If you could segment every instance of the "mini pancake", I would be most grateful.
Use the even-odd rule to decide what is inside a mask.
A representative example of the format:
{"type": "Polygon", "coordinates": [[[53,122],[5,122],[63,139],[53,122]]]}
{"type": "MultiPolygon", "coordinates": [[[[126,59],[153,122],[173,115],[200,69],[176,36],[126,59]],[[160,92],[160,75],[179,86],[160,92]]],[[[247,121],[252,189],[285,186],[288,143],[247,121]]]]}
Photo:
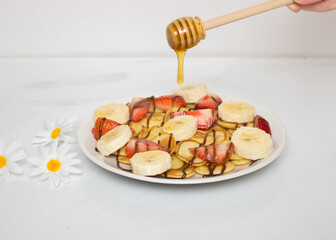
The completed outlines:
{"type": "Polygon", "coordinates": [[[176,148],[176,141],[173,135],[174,134],[164,133],[159,133],[159,135],[149,140],[156,143],[166,148],[170,149],[170,154],[173,154],[175,152],[176,148]]]}
{"type": "Polygon", "coordinates": [[[197,141],[191,140],[183,140],[185,141],[181,141],[177,146],[177,148],[176,153],[178,158],[189,164],[190,161],[193,160],[193,166],[200,166],[206,163],[206,161],[202,159],[193,156],[195,155],[190,152],[189,148],[195,148],[200,146],[200,145],[197,141]]]}
{"type": "MultiPolygon", "coordinates": [[[[222,165],[206,164],[202,166],[200,166],[195,168],[196,173],[200,174],[201,175],[207,176],[210,174],[210,170],[209,168],[213,169],[213,175],[221,175],[221,173],[223,169],[224,166],[222,165]]],[[[235,168],[235,165],[229,161],[225,165],[225,169],[223,173],[227,173],[231,171],[235,168]]]]}
{"type": "Polygon", "coordinates": [[[183,178],[188,178],[192,177],[195,173],[195,168],[192,166],[191,166],[185,169],[185,167],[187,167],[187,164],[183,164],[185,165],[181,168],[177,169],[171,169],[166,172],[167,173],[161,174],[164,176],[168,178],[181,179],[182,179],[184,175],[186,176],[183,178]],[[183,170],[184,168],[184,172],[183,170]]]}
{"type": "Polygon", "coordinates": [[[159,126],[154,126],[152,127],[147,129],[143,131],[139,134],[139,138],[144,138],[150,140],[156,137],[161,133],[163,132],[163,129],[159,126]]]}

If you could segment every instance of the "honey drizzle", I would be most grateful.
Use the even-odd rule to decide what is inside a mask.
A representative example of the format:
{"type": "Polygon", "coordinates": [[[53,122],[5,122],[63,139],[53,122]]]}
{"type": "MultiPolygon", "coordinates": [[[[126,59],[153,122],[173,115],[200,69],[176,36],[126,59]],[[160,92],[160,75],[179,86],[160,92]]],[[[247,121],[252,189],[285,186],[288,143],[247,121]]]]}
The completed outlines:
{"type": "Polygon", "coordinates": [[[176,53],[177,54],[178,66],[177,82],[179,85],[183,84],[184,79],[183,72],[184,59],[186,51],[187,50],[175,50],[174,48],[174,50],[176,53]]]}

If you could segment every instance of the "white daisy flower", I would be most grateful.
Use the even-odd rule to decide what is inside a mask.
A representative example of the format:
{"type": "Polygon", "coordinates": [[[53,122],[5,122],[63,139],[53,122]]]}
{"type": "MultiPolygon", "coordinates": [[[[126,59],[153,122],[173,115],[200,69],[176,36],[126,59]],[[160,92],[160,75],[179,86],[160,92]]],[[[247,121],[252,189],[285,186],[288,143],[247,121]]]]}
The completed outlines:
{"type": "Polygon", "coordinates": [[[26,158],[26,155],[24,151],[21,147],[22,147],[22,144],[14,141],[7,147],[5,147],[0,141],[0,176],[7,182],[10,178],[10,173],[18,174],[22,173],[22,169],[20,165],[16,161],[22,160],[26,158]]]}
{"type": "Polygon", "coordinates": [[[32,144],[36,146],[44,146],[52,142],[57,142],[61,141],[64,142],[71,143],[75,142],[74,138],[64,134],[73,130],[73,125],[77,118],[73,116],[61,116],[63,117],[59,117],[56,121],[45,121],[45,128],[46,130],[39,132],[35,134],[36,138],[33,140],[32,144]]]}
{"type": "Polygon", "coordinates": [[[30,173],[30,176],[36,176],[41,175],[39,180],[40,182],[47,181],[49,188],[53,187],[58,187],[61,182],[67,184],[70,182],[69,173],[80,174],[81,170],[74,166],[78,164],[82,161],[76,158],[77,154],[76,152],[70,152],[69,154],[70,145],[66,143],[61,144],[58,148],[58,142],[53,142],[49,148],[44,147],[40,146],[39,150],[42,158],[41,159],[35,158],[28,158],[27,161],[36,166],[30,173]],[[49,151],[45,150],[48,149],[49,151]]]}

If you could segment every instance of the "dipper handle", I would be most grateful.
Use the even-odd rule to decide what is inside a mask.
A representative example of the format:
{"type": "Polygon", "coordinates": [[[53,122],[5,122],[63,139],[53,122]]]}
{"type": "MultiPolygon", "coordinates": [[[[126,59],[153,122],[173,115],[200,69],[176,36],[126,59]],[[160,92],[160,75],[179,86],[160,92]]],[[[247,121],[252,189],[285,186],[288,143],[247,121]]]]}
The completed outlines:
{"type": "Polygon", "coordinates": [[[215,18],[205,21],[204,22],[204,26],[205,30],[207,30],[221,26],[226,24],[246,18],[252,16],[271,10],[277,8],[291,4],[295,1],[293,0],[271,0],[267,2],[266,2],[247,8],[228,14],[215,18]]]}

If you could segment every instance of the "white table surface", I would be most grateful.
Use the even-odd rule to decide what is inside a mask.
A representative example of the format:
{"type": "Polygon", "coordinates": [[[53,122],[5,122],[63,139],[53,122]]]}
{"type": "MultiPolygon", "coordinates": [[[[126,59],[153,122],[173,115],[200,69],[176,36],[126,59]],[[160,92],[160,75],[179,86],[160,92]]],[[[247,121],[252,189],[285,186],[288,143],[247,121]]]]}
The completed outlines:
{"type": "MultiPolygon", "coordinates": [[[[82,175],[73,175],[71,184],[55,189],[48,189],[45,184],[37,184],[35,179],[26,175],[32,167],[27,161],[21,163],[25,171],[23,175],[13,175],[10,182],[0,181],[0,239],[148,239],[334,239],[336,235],[335,219],[336,207],[336,59],[291,59],[187,58],[185,65],[186,82],[205,82],[210,90],[223,92],[243,97],[266,107],[276,113],[286,125],[288,138],[284,152],[275,162],[256,172],[236,179],[210,184],[184,186],[155,184],[128,179],[104,170],[87,159],[76,144],[72,149],[80,154],[82,175]]],[[[37,156],[37,150],[30,146],[34,133],[41,129],[44,120],[71,113],[79,117],[77,126],[82,118],[101,104],[119,98],[158,91],[173,90],[176,86],[176,59],[172,58],[112,58],[89,59],[79,58],[57,59],[0,59],[0,66],[0,124],[0,137],[7,143],[13,140],[22,141],[29,156],[37,156]]]]}

